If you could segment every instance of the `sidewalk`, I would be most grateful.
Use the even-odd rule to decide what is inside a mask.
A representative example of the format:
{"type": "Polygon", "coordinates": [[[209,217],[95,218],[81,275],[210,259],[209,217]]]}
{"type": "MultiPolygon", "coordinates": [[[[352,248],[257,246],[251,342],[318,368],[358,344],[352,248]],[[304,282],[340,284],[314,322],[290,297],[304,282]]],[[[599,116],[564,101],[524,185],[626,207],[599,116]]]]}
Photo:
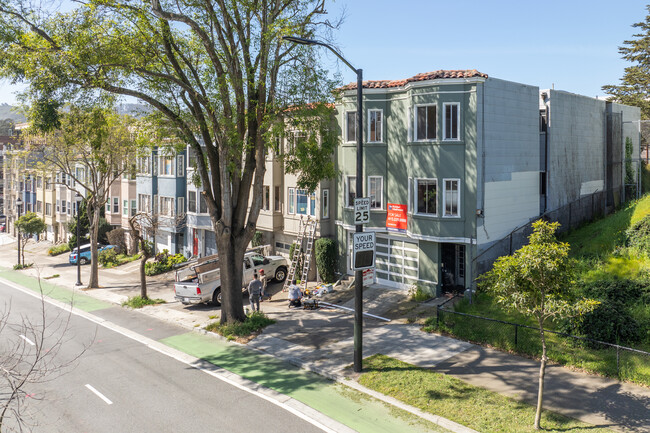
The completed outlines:
{"type": "MultiPolygon", "coordinates": [[[[445,337],[420,331],[418,326],[364,318],[363,357],[381,353],[421,367],[433,368],[438,371],[453,375],[470,383],[535,404],[537,393],[538,362],[445,337]]],[[[267,327],[262,334],[248,343],[250,347],[331,378],[351,383],[345,376],[350,376],[349,370],[343,371],[353,361],[353,314],[342,310],[288,310],[282,292],[270,302],[262,302],[262,310],[278,322],[274,325],[267,327]]],[[[623,431],[650,432],[650,389],[550,365],[546,372],[544,408],[596,425],[623,431]]],[[[152,308],[145,308],[143,312],[190,329],[202,328],[219,309],[205,306],[185,306],[173,301],[173,291],[170,276],[149,279],[149,296],[165,299],[169,304],[152,308]]],[[[139,294],[137,262],[117,269],[100,271],[100,284],[105,288],[86,291],[93,297],[117,304],[129,297],[139,294]]],[[[27,273],[44,276],[60,273],[60,277],[49,281],[70,288],[76,280],[76,268],[67,264],[67,255],[51,258],[44,255],[48,245],[31,244],[27,247],[26,262],[34,261],[39,269],[29,269],[27,273]]],[[[404,294],[398,291],[371,286],[364,293],[364,311],[389,318],[404,294]]],[[[9,267],[16,261],[15,240],[14,247],[0,248],[0,265],[9,267]]],[[[82,268],[82,277],[88,273],[87,266],[82,268]]],[[[5,242],[0,234],[0,245],[5,242]]]]}

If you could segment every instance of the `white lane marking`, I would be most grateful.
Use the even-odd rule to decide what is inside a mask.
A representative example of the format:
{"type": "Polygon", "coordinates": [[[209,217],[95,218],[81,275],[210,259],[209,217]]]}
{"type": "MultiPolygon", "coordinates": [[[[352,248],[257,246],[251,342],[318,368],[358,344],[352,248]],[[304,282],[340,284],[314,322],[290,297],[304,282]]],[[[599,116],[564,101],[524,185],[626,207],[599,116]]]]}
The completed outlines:
{"type": "MultiPolygon", "coordinates": [[[[259,391],[265,388],[217,366],[211,365],[212,369],[207,369],[198,365],[202,360],[165,345],[135,332],[77,308],[69,304],[44,296],[45,302],[83,318],[140,343],[162,354],[210,375],[237,388],[263,399],[287,411],[318,428],[328,433],[353,433],[354,430],[343,424],[292,398],[282,394],[271,392],[275,396],[267,395],[259,391]]],[[[0,277],[0,282],[34,298],[41,299],[39,294],[0,277]]]]}
{"type": "Polygon", "coordinates": [[[109,405],[113,404],[111,400],[110,400],[92,386],[90,384],[86,384],[85,387],[87,388],[95,394],[100,398],[106,403],[109,405]]]}
{"type": "Polygon", "coordinates": [[[24,335],[20,335],[21,338],[29,344],[33,346],[35,346],[35,343],[25,336],[24,335]]]}

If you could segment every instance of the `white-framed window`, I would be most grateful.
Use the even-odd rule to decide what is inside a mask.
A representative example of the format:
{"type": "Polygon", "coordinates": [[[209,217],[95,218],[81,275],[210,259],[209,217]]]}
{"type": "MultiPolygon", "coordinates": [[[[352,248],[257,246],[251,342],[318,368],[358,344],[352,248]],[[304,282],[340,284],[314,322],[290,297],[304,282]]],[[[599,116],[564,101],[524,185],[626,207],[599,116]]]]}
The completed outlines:
{"type": "Polygon", "coordinates": [[[444,184],[443,199],[444,206],[444,210],[443,217],[460,217],[460,179],[443,179],[444,184]]]}
{"type": "Polygon", "coordinates": [[[62,200],[61,203],[61,212],[62,214],[66,214],[67,212],[67,202],[64,200],[62,200]]]}
{"type": "Polygon", "coordinates": [[[152,211],[151,204],[151,196],[147,194],[138,194],[138,207],[140,212],[147,212],[147,213],[152,211]]]}
{"type": "Polygon", "coordinates": [[[185,197],[178,197],[177,200],[177,210],[176,215],[183,215],[185,212],[185,197]]]}
{"type": "Polygon", "coordinates": [[[287,138],[287,146],[286,150],[288,154],[296,148],[298,144],[303,143],[307,140],[308,137],[306,131],[290,131],[287,138]]]}
{"type": "Polygon", "coordinates": [[[159,176],[174,176],[174,156],[161,154],[159,157],[159,176]]]}
{"type": "Polygon", "coordinates": [[[416,214],[425,215],[437,216],[437,179],[414,179],[415,186],[414,191],[415,196],[414,199],[416,208],[415,209],[416,214]]]}
{"type": "Polygon", "coordinates": [[[161,216],[174,217],[174,198],[172,197],[159,196],[159,207],[161,216]]]}
{"type": "Polygon", "coordinates": [[[345,206],[350,208],[354,207],[354,201],[356,197],[356,176],[346,176],[345,188],[346,194],[345,202],[345,206]]]}
{"type": "Polygon", "coordinates": [[[456,102],[454,103],[444,103],[443,106],[444,113],[443,128],[444,129],[443,134],[444,140],[459,140],[460,124],[460,104],[456,102]]]}
{"type": "Polygon", "coordinates": [[[131,207],[130,215],[131,217],[135,215],[137,211],[137,201],[134,199],[133,199],[130,201],[131,207]]]}
{"type": "Polygon", "coordinates": [[[59,213],[61,212],[60,207],[60,199],[57,199],[56,202],[56,212],[59,213]]]}
{"type": "Polygon", "coordinates": [[[177,158],[177,175],[178,177],[182,177],[184,176],[185,164],[185,160],[184,155],[178,155],[177,158]]]}
{"type": "Polygon", "coordinates": [[[368,176],[368,196],[370,199],[370,209],[383,209],[383,176],[368,176]]]}
{"type": "Polygon", "coordinates": [[[295,188],[288,188],[288,203],[287,213],[290,214],[295,214],[295,188]]]}
{"type": "Polygon", "coordinates": [[[108,197],[106,203],[106,207],[105,211],[108,213],[112,212],[111,211],[111,199],[112,198],[108,197]]]}
{"type": "Polygon", "coordinates": [[[269,211],[270,209],[270,186],[263,185],[263,195],[262,210],[269,211]]]}
{"type": "Polygon", "coordinates": [[[369,124],[368,127],[368,142],[383,142],[383,130],[382,126],[383,120],[383,110],[379,109],[372,109],[368,111],[369,124]]]}
{"type": "Polygon", "coordinates": [[[68,200],[67,205],[67,214],[70,215],[71,213],[71,211],[72,207],[70,202],[68,200]]]}
{"type": "Polygon", "coordinates": [[[187,167],[188,169],[192,169],[198,167],[198,158],[197,153],[193,148],[192,146],[188,146],[187,149],[187,156],[188,154],[187,163],[187,167]]]}
{"type": "Polygon", "coordinates": [[[201,193],[199,193],[199,207],[200,205],[199,212],[203,214],[204,214],[208,213],[207,200],[206,202],[205,195],[201,193]]]}
{"type": "Polygon", "coordinates": [[[309,195],[306,189],[296,189],[296,214],[304,215],[308,215],[309,205],[309,195]]]}
{"type": "Polygon", "coordinates": [[[414,135],[415,141],[423,141],[436,140],[437,136],[437,107],[434,103],[429,105],[415,105],[414,122],[414,135]]]}
{"type": "Polygon", "coordinates": [[[42,213],[42,202],[43,201],[37,200],[36,205],[36,212],[38,213],[42,213]]]}
{"type": "Polygon", "coordinates": [[[112,213],[116,213],[115,214],[119,213],[119,197],[113,197],[113,208],[112,213]]]}
{"type": "Polygon", "coordinates": [[[46,203],[45,208],[45,215],[47,216],[51,216],[52,214],[52,208],[51,203],[46,203]]]}
{"type": "Polygon", "coordinates": [[[137,171],[139,174],[150,175],[151,173],[151,155],[147,155],[145,156],[141,156],[137,158],[137,171]]]}
{"type": "Polygon", "coordinates": [[[345,114],[345,120],[346,142],[356,142],[357,115],[357,111],[347,111],[345,114]]]}
{"type": "MultiPolygon", "coordinates": [[[[85,169],[82,167],[76,167],[75,173],[76,179],[80,182],[84,182],[86,181],[85,176],[85,169]]],[[[73,178],[72,184],[73,182],[73,188],[76,184],[76,182],[73,178]]]]}
{"type": "Polygon", "coordinates": [[[277,212],[281,212],[282,210],[282,206],[281,187],[279,186],[275,186],[274,189],[274,211],[277,212]]]}
{"type": "Polygon", "coordinates": [[[128,200],[123,200],[123,202],[122,215],[126,217],[127,216],[128,216],[129,207],[128,204],[128,200]]]}
{"type": "Polygon", "coordinates": [[[322,218],[324,219],[328,219],[329,217],[329,189],[323,189],[322,192],[321,206],[322,214],[322,218]]]}
{"type": "Polygon", "coordinates": [[[188,212],[191,213],[196,213],[197,209],[196,204],[196,191],[188,190],[187,195],[188,193],[188,202],[187,200],[188,206],[188,212]]]}

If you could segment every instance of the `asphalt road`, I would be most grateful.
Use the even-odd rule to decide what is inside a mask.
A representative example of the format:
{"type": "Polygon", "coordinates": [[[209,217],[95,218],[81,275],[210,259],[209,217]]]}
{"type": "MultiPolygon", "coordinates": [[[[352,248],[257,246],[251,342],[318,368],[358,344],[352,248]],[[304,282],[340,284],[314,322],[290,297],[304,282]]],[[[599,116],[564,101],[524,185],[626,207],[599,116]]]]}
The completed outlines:
{"type": "MultiPolygon", "coordinates": [[[[321,432],[319,428],[296,416],[279,406],[160,353],[140,343],[79,316],[72,315],[52,305],[45,304],[46,335],[44,346],[49,349],[59,337],[63,342],[60,349],[52,361],[54,365],[72,362],[61,372],[53,372],[37,382],[26,385],[24,389],[26,395],[23,413],[35,432],[203,432],[212,431],[235,432],[321,432]]],[[[4,306],[0,302],[0,312],[9,309],[12,321],[28,320],[35,324],[42,323],[42,306],[40,300],[0,283],[0,299],[5,301],[4,306]]],[[[25,340],[17,328],[5,328],[0,336],[0,351],[4,350],[8,343],[19,341],[27,351],[27,357],[32,357],[35,349],[30,343],[35,338],[27,333],[25,340]]],[[[170,333],[173,329],[156,330],[163,335],[170,333]]]]}

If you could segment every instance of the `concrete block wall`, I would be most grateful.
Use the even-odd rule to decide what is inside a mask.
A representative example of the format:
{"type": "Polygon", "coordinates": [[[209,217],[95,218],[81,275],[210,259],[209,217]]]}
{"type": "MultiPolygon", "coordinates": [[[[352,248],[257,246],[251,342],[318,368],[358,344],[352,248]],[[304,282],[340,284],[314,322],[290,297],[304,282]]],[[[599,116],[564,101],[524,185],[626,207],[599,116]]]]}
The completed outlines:
{"type": "Polygon", "coordinates": [[[558,90],[543,90],[542,94],[548,95],[542,101],[548,112],[548,165],[547,176],[548,182],[547,209],[551,210],[556,209],[578,199],[582,196],[605,189],[606,169],[606,101],[558,90]]]}

